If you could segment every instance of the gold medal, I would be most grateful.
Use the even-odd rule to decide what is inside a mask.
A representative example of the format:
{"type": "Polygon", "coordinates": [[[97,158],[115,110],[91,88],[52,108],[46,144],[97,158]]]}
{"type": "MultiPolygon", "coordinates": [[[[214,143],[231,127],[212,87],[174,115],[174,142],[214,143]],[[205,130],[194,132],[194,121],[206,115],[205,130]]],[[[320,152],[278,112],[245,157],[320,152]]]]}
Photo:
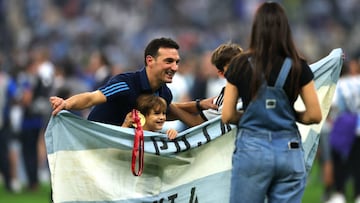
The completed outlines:
{"type": "MultiPolygon", "coordinates": [[[[141,126],[145,126],[144,125],[146,121],[145,116],[138,111],[137,114],[138,117],[140,121],[141,126]]],[[[132,124],[134,125],[133,126],[136,128],[137,126],[136,122],[132,124]]]]}

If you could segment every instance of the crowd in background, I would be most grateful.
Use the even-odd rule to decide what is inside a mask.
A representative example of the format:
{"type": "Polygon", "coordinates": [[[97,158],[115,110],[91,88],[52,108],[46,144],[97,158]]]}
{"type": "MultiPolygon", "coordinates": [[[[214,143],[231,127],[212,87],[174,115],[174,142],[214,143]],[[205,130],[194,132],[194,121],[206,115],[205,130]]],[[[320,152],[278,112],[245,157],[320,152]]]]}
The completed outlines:
{"type": "MultiPolygon", "coordinates": [[[[25,160],[20,162],[25,170],[25,183],[14,182],[9,186],[9,190],[18,190],[19,185],[26,185],[30,189],[36,190],[39,179],[48,180],[41,175],[46,166],[45,150],[42,136],[50,115],[49,109],[43,108],[48,106],[47,98],[51,95],[57,95],[65,98],[70,95],[96,89],[112,75],[126,71],[135,70],[144,66],[143,57],[144,46],[152,39],[160,36],[171,37],[179,43],[181,59],[180,66],[173,83],[169,85],[176,101],[182,101],[215,96],[219,90],[213,87],[222,87],[225,81],[218,78],[216,70],[210,63],[211,51],[222,43],[231,41],[239,44],[246,50],[253,14],[260,1],[240,0],[145,0],[141,1],[123,0],[25,0],[0,0],[0,62],[1,78],[7,78],[6,97],[1,97],[0,106],[5,107],[0,112],[5,115],[8,122],[0,125],[2,134],[7,134],[6,139],[10,140],[8,147],[9,167],[15,170],[21,156],[25,160]]],[[[325,0],[309,1],[293,0],[291,1],[281,1],[289,17],[294,36],[300,52],[308,60],[309,64],[327,55],[332,49],[340,47],[345,51],[347,59],[360,59],[360,0],[325,0]]],[[[11,169],[9,177],[18,178],[11,169]]],[[[87,111],[77,112],[80,116],[86,116],[87,111]]]]}
{"type": "MultiPolygon", "coordinates": [[[[172,1],[162,0],[146,0],[142,1],[120,0],[109,0],[105,1],[97,0],[29,0],[25,1],[17,0],[0,0],[0,30],[2,36],[0,40],[0,50],[6,57],[4,67],[9,70],[19,66],[24,66],[28,57],[28,52],[35,46],[42,45],[50,48],[51,60],[55,63],[60,63],[65,60],[70,60],[79,71],[86,71],[86,62],[92,51],[100,49],[106,54],[112,64],[121,70],[136,69],[143,64],[142,57],[144,45],[154,37],[163,36],[170,36],[179,42],[183,58],[191,54],[199,55],[205,51],[214,49],[219,44],[228,41],[232,41],[247,46],[253,12],[260,1],[238,0],[224,0],[220,2],[215,0],[176,0],[172,1]]],[[[289,16],[296,41],[299,46],[300,50],[309,61],[314,61],[325,55],[332,49],[336,47],[343,47],[349,55],[359,53],[360,38],[360,26],[359,15],[360,4],[358,0],[327,0],[307,1],[294,0],[282,2],[289,16]]]]}

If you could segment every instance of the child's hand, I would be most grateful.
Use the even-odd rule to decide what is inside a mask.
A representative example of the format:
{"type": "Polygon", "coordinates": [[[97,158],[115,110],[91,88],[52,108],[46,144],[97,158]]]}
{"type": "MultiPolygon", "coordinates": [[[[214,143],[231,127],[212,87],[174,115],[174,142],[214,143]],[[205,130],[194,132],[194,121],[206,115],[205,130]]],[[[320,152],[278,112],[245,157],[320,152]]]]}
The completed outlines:
{"type": "Polygon", "coordinates": [[[215,98],[216,97],[212,97],[204,99],[203,99],[199,101],[199,107],[201,110],[205,110],[210,109],[218,110],[218,106],[217,105],[213,103],[213,101],[215,98]]]}
{"type": "Polygon", "coordinates": [[[166,135],[167,134],[169,139],[171,140],[175,138],[176,138],[178,132],[177,131],[173,129],[170,129],[166,131],[166,135]]]}
{"type": "Polygon", "coordinates": [[[122,125],[122,127],[132,127],[134,122],[133,120],[132,113],[133,112],[129,112],[126,116],[124,121],[122,125]]]}

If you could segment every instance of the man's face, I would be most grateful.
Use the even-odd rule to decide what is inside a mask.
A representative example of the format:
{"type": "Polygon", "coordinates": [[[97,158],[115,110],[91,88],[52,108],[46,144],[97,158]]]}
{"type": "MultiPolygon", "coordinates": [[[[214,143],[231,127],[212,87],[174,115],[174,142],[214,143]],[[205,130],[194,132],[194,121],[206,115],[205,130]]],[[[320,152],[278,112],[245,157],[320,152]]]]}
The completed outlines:
{"type": "Polygon", "coordinates": [[[151,69],[151,72],[152,76],[150,77],[156,78],[156,80],[166,83],[171,83],[174,76],[178,69],[178,64],[180,60],[180,57],[177,49],[171,48],[160,48],[158,51],[158,55],[157,57],[147,56],[148,65],[151,69]]]}

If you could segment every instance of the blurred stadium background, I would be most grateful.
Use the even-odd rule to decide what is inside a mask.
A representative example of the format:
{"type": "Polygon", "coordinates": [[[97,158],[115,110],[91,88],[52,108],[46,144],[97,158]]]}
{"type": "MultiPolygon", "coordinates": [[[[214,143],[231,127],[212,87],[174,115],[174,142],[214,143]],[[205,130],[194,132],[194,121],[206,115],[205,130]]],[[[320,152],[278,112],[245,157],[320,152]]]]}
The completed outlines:
{"type": "MultiPolygon", "coordinates": [[[[41,44],[50,48],[52,62],[57,62],[69,58],[80,68],[84,68],[86,60],[92,51],[101,48],[108,56],[112,64],[116,64],[125,69],[137,68],[143,65],[142,55],[144,47],[151,38],[162,36],[168,36],[177,40],[181,46],[181,50],[183,57],[192,54],[200,55],[207,51],[211,50],[221,43],[231,41],[240,43],[243,47],[247,47],[252,17],[259,0],[224,0],[220,2],[216,0],[144,0],[140,1],[124,0],[25,0],[0,0],[0,27],[1,33],[0,50],[6,58],[4,66],[10,69],[14,67],[14,63],[20,63],[25,60],[26,52],[34,46],[41,44]]],[[[350,55],[358,55],[360,47],[360,23],[359,18],[360,0],[291,0],[289,1],[280,1],[285,7],[290,20],[296,42],[300,50],[310,62],[326,55],[332,48],[341,47],[350,55]]]]}
{"type": "MultiPolygon", "coordinates": [[[[111,74],[137,69],[143,66],[143,50],[146,44],[153,38],[162,36],[174,38],[180,45],[181,60],[179,74],[202,79],[207,87],[203,88],[194,88],[194,79],[190,82],[176,83],[176,87],[171,87],[175,93],[175,100],[182,100],[213,96],[218,92],[216,88],[210,88],[223,81],[217,81],[215,68],[210,65],[209,53],[220,44],[226,42],[235,42],[247,48],[253,14],[260,0],[143,0],[139,1],[125,0],[0,0],[0,55],[1,69],[15,77],[27,67],[33,56],[34,50],[40,47],[45,47],[49,53],[49,61],[54,64],[55,72],[63,69],[73,73],[77,81],[81,81],[83,88],[77,86],[72,89],[90,90],[94,88],[94,75],[96,70],[89,65],[92,54],[99,51],[105,54],[110,63],[111,74]],[[181,84],[187,84],[181,90],[181,84]]],[[[360,58],[360,0],[289,0],[279,2],[283,4],[288,15],[297,46],[304,57],[311,63],[327,55],[332,49],[340,47],[344,50],[347,58],[360,58]]],[[[320,172],[316,171],[317,175],[312,175],[309,181],[313,187],[310,193],[318,200],[309,200],[303,202],[321,202],[321,183],[320,172]]],[[[32,202],[31,198],[29,193],[22,194],[26,200],[20,200],[12,197],[20,194],[8,194],[0,187],[0,203],[17,202],[32,202]]],[[[36,193],[44,199],[37,199],[33,202],[47,202],[49,197],[48,180],[46,173],[42,175],[43,187],[36,193]]],[[[21,159],[19,159],[19,181],[26,181],[21,170],[21,159]]],[[[39,157],[44,157],[44,145],[39,144],[40,153],[39,157]]],[[[21,150],[21,146],[15,140],[14,149],[21,150]]]]}

